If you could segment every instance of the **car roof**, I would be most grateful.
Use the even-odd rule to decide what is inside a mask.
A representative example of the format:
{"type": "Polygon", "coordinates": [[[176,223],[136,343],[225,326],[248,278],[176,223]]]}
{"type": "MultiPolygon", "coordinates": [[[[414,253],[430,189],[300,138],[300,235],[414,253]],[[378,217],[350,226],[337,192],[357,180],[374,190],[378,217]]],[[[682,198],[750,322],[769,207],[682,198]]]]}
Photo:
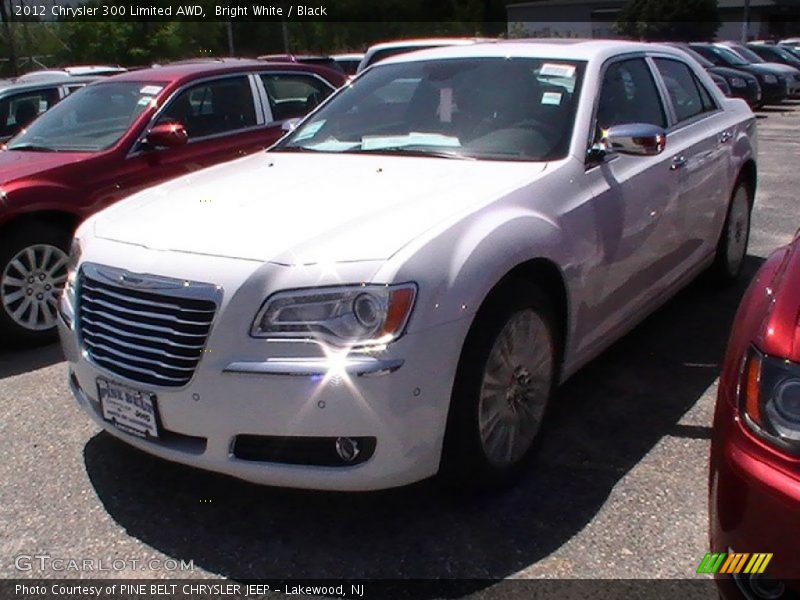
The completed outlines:
{"type": "Polygon", "coordinates": [[[28,72],[20,76],[17,80],[24,81],[41,81],[56,77],[81,77],[107,75],[121,73],[127,71],[125,68],[111,65],[73,65],[64,67],[41,69],[28,72]]]}
{"type": "Polygon", "coordinates": [[[484,41],[490,41],[490,38],[435,38],[426,38],[400,39],[377,43],[369,47],[368,52],[372,52],[387,49],[407,47],[428,47],[434,45],[470,45],[484,41]]]}
{"type": "Polygon", "coordinates": [[[549,39],[495,41],[490,43],[481,43],[433,48],[394,56],[380,61],[380,64],[386,64],[435,59],[481,57],[536,57],[558,59],[587,61],[592,60],[604,60],[622,54],[641,52],[659,52],[686,59],[686,53],[679,49],[660,44],[614,40],[549,39]]]}
{"type": "Polygon", "coordinates": [[[221,74],[243,72],[278,70],[302,71],[324,75],[330,73],[341,74],[336,71],[313,65],[284,62],[276,62],[272,63],[254,59],[238,59],[227,61],[212,61],[199,60],[195,62],[169,63],[161,66],[131,71],[105,79],[106,81],[123,82],[121,81],[170,83],[177,81],[186,81],[221,74]]]}
{"type": "Polygon", "coordinates": [[[63,74],[59,77],[53,76],[52,78],[29,81],[0,80],[0,92],[5,92],[9,90],[17,91],[34,90],[64,85],[87,84],[96,81],[101,78],[94,76],[80,77],[63,74]]]}

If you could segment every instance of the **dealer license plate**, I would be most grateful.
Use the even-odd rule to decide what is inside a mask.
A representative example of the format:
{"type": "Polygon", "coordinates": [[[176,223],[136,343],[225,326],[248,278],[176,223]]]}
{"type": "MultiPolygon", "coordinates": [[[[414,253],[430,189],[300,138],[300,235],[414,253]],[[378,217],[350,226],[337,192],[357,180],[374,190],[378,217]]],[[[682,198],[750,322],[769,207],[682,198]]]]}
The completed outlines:
{"type": "Polygon", "coordinates": [[[139,390],[101,378],[97,378],[98,397],[101,404],[103,418],[112,423],[119,429],[140,437],[158,437],[157,411],[155,394],[139,390]]]}

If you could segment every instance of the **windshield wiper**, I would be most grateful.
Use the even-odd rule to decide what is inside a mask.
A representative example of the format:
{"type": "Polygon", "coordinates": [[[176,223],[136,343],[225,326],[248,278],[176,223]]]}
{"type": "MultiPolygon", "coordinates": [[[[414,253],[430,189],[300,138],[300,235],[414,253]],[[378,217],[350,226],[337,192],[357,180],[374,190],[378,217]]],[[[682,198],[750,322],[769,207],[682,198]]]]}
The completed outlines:
{"type": "Polygon", "coordinates": [[[19,144],[11,147],[7,147],[7,150],[36,151],[39,152],[58,152],[58,150],[49,147],[32,144],[19,144]]]}
{"type": "Polygon", "coordinates": [[[355,149],[344,151],[350,153],[364,153],[377,154],[398,155],[421,156],[450,159],[471,160],[476,160],[475,158],[456,151],[437,150],[429,149],[413,149],[406,146],[390,146],[371,149],[355,149]]]}
{"type": "Polygon", "coordinates": [[[268,151],[272,152],[320,152],[312,148],[300,146],[287,146],[285,147],[279,147],[273,148],[268,151]]]}

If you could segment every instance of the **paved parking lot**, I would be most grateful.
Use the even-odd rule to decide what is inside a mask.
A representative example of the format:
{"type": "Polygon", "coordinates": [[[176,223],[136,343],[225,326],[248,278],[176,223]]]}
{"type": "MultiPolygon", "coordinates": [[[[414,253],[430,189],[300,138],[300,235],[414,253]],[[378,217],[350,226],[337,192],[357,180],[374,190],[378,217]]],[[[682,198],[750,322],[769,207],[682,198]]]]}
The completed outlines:
{"type": "MultiPolygon", "coordinates": [[[[151,558],[193,561],[196,570],[182,576],[250,578],[362,578],[641,577],[680,578],[692,575],[707,546],[706,473],[711,421],[718,369],[733,315],[746,283],[723,292],[698,281],[577,375],[559,392],[537,460],[518,486],[493,495],[469,499],[445,497],[429,484],[374,494],[322,494],[264,488],[166,463],[136,451],[99,432],[76,406],[66,386],[64,365],[57,346],[0,356],[0,577],[52,577],[75,574],[15,570],[13,556],[43,553],[56,557],[147,561],[151,558]]],[[[799,225],[797,191],[800,181],[795,159],[800,153],[800,101],[759,112],[760,176],[746,275],[748,279],[772,250],[787,241],[799,225]]],[[[100,576],[172,577],[174,572],[129,570],[100,576]]]]}

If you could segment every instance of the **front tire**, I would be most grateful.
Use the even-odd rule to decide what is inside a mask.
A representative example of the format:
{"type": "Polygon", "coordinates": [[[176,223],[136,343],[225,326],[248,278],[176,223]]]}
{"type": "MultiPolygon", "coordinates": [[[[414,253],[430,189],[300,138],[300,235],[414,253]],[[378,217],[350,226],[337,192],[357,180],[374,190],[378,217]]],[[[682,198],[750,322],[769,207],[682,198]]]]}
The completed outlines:
{"type": "Polygon", "coordinates": [[[440,474],[449,487],[483,488],[500,486],[517,476],[535,448],[546,409],[556,384],[558,338],[551,302],[540,289],[524,280],[516,280],[505,286],[481,308],[465,342],[454,385],[444,444],[440,474]]]}
{"type": "Polygon", "coordinates": [[[753,204],[753,194],[748,184],[740,179],[733,190],[721,236],[718,243],[715,259],[711,269],[711,273],[717,281],[723,284],[730,284],[736,281],[741,272],[749,240],[751,225],[751,208],[753,204]]]}
{"type": "Polygon", "coordinates": [[[57,312],[58,299],[66,281],[70,234],[55,226],[45,223],[24,226],[6,235],[0,247],[0,339],[9,341],[15,345],[36,345],[53,341],[56,336],[57,312]]]}

